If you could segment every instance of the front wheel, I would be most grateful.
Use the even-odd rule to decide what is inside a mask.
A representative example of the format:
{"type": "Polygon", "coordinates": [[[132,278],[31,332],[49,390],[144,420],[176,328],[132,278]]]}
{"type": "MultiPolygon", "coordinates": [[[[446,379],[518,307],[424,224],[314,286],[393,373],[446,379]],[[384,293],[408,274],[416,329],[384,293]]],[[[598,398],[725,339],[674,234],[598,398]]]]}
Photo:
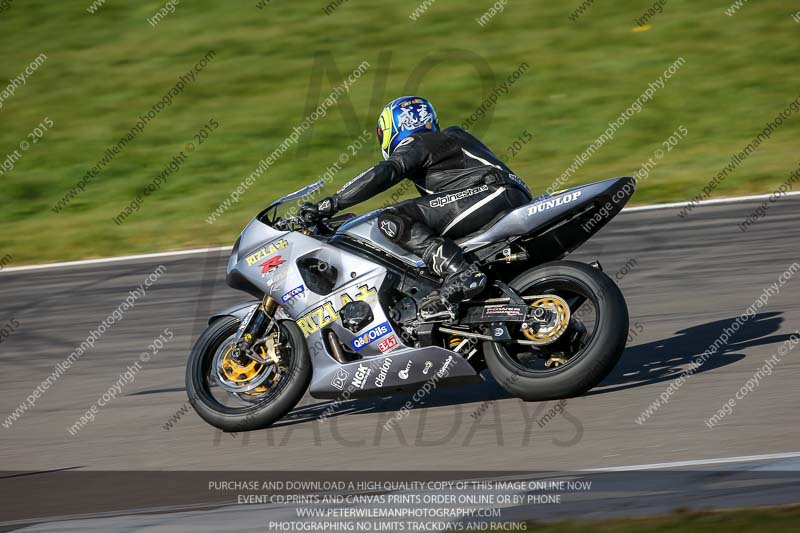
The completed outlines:
{"type": "Polygon", "coordinates": [[[270,361],[265,365],[252,360],[238,360],[233,357],[233,340],[240,322],[233,317],[225,317],[214,322],[207,328],[195,344],[188,361],[186,372],[186,388],[191,404],[195,410],[206,422],[226,432],[248,431],[267,427],[285,416],[302,398],[310,383],[312,370],[307,344],[299,327],[292,321],[280,321],[275,331],[264,345],[263,355],[270,361]]]}
{"type": "Polygon", "coordinates": [[[611,372],[623,353],[628,335],[628,309],[622,293],[613,281],[601,271],[588,265],[572,261],[555,261],[527,271],[515,278],[509,285],[536,309],[544,309],[552,319],[547,325],[529,326],[511,332],[515,342],[507,343],[485,342],[484,350],[487,365],[498,384],[513,395],[527,401],[541,401],[579,396],[597,385],[611,372]]]}

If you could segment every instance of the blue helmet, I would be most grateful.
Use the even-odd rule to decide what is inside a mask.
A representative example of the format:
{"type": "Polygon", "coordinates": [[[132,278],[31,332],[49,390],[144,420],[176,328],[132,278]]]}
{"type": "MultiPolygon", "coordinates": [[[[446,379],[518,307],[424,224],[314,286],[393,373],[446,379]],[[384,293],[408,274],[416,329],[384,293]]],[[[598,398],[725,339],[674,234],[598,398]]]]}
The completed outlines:
{"type": "Polygon", "coordinates": [[[438,119],[432,104],[424,98],[413,96],[405,96],[392,101],[385,106],[379,118],[377,132],[378,139],[384,158],[388,158],[402,141],[412,134],[419,131],[439,131],[438,119]]]}

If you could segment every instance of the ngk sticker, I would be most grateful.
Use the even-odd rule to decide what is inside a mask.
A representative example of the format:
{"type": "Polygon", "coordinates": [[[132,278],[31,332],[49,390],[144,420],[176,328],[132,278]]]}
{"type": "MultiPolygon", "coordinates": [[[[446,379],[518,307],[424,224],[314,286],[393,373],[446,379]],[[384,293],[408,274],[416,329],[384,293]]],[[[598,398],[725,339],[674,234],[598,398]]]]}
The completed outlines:
{"type": "Polygon", "coordinates": [[[368,378],[372,372],[372,368],[359,363],[359,366],[355,373],[355,376],[351,384],[355,388],[363,389],[366,384],[368,378]]]}

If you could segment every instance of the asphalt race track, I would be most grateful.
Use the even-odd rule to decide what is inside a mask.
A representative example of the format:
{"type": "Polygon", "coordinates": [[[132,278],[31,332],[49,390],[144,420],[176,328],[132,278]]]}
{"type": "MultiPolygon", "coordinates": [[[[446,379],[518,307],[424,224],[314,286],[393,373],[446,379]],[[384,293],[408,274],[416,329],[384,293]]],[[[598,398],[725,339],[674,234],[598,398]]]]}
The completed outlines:
{"type": "MultiPolygon", "coordinates": [[[[564,413],[542,419],[557,403],[527,403],[500,395],[493,384],[436,392],[389,431],[383,427],[408,397],[348,402],[323,423],[315,421],[330,403],[307,397],[284,422],[271,429],[236,435],[219,433],[185,408],[184,365],[189,349],[211,313],[248,297],[224,286],[225,251],[36,270],[0,272],[0,322],[18,321],[18,327],[0,346],[2,364],[0,407],[0,464],[5,471],[32,472],[63,470],[232,470],[573,471],[800,451],[798,442],[800,350],[785,352],[790,336],[800,328],[800,269],[784,275],[800,257],[796,232],[800,199],[794,195],[771,204],[766,216],[744,233],[738,227],[761,201],[748,201],[698,207],[685,219],[678,218],[679,208],[623,212],[571,259],[599,260],[608,274],[617,278],[629,304],[632,330],[629,345],[618,368],[600,387],[583,397],[566,400],[564,413]],[[102,337],[15,421],[7,418],[34,390],[159,264],[167,267],[163,275],[102,337]],[[742,321],[735,334],[642,424],[636,418],[669,387],[674,378],[711,345],[773,284],[754,316],[742,321]],[[107,405],[98,409],[94,421],[72,434],[68,429],[110,388],[166,328],[175,335],[107,405]],[[779,360],[713,429],[705,424],[783,346],[779,360]]],[[[787,461],[779,469],[796,470],[797,461],[787,461]]],[[[55,508],[49,515],[67,516],[68,510],[55,508]]],[[[15,514],[1,521],[24,518],[15,514]]]]}

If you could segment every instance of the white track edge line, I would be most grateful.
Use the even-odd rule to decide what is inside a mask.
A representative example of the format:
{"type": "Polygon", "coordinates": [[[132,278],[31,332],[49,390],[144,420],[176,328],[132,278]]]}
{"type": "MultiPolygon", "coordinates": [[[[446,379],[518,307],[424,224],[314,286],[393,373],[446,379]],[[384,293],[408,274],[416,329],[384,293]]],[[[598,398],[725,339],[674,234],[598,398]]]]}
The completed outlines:
{"type": "MultiPolygon", "coordinates": [[[[716,205],[743,202],[770,198],[774,193],[745,196],[724,198],[700,201],[693,204],[696,207],[710,205],[716,205]]],[[[624,208],[621,213],[663,209],[678,207],[684,207],[693,203],[689,201],[648,205],[624,208]]],[[[784,196],[796,196],[800,195],[800,191],[796,192],[790,192],[784,193],[784,196]]]]}
{"type": "Polygon", "coordinates": [[[660,469],[695,466],[748,462],[792,458],[796,458],[800,457],[800,452],[789,452],[785,453],[780,453],[756,455],[720,458],[697,460],[692,460],[638,465],[587,469],[581,470],[584,472],[616,472],[660,469]]]}
{"type": "Polygon", "coordinates": [[[147,259],[175,257],[213,252],[217,251],[232,250],[229,245],[224,247],[216,247],[178,251],[165,252],[113,257],[108,258],[81,260],[75,261],[13,267],[3,268],[0,273],[7,272],[14,272],[38,270],[54,268],[65,268],[79,266],[147,259]]]}
{"type": "MultiPolygon", "coordinates": [[[[2,268],[0,272],[16,272],[37,270],[53,268],[64,268],[87,265],[136,260],[199,254],[216,251],[231,250],[231,246],[219,247],[155,253],[73,261],[2,268]]],[[[694,204],[695,207],[742,202],[764,199],[768,199],[773,193],[768,194],[734,197],[700,201],[694,204]]],[[[683,201],[674,203],[656,204],[624,208],[621,213],[628,213],[663,209],[686,206],[692,202],[683,201]]],[[[800,192],[787,192],[784,196],[799,196],[800,192]]]]}

